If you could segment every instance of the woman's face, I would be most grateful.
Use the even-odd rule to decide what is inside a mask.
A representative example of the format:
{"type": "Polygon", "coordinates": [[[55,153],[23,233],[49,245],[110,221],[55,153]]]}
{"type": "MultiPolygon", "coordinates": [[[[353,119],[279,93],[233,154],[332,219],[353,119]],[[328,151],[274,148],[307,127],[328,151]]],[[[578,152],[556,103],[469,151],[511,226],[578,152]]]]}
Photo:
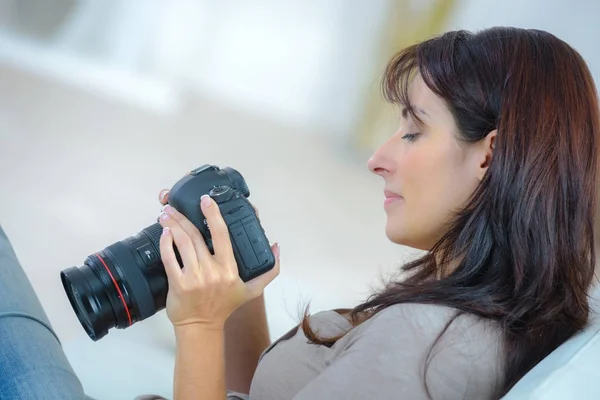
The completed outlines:
{"type": "Polygon", "coordinates": [[[457,138],[457,128],[453,117],[443,100],[433,93],[426,85],[418,74],[413,80],[409,88],[409,100],[423,123],[419,124],[411,118],[410,114],[403,111],[399,128],[392,137],[377,150],[369,161],[368,166],[371,171],[385,179],[385,197],[384,208],[387,215],[386,235],[392,242],[423,250],[430,250],[446,231],[453,213],[462,207],[475,190],[483,176],[489,162],[494,134],[489,136],[480,143],[468,145],[459,142],[457,138]]]}

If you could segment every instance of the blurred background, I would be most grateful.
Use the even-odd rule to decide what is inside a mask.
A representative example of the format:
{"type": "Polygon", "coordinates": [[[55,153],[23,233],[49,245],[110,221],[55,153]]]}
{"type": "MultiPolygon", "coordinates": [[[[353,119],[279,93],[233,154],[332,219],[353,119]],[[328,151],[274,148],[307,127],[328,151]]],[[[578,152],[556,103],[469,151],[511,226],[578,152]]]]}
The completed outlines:
{"type": "Polygon", "coordinates": [[[233,166],[245,176],[269,238],[282,244],[282,274],[265,290],[272,338],[277,338],[296,324],[303,306],[312,301],[311,311],[356,305],[388,275],[417,253],[386,241],[382,179],[370,174],[365,165],[372,151],[395,130],[396,110],[382,102],[378,86],[386,61],[402,47],[449,29],[475,30],[500,24],[548,30],[580,50],[598,81],[600,71],[600,54],[595,46],[600,35],[600,3],[583,0],[413,0],[316,0],[294,1],[260,0],[0,0],[0,222],[9,236],[26,271],[88,392],[100,398],[125,398],[142,390],[169,395],[173,348],[172,333],[164,312],[125,331],[113,332],[97,344],[88,339],[76,319],[60,285],[59,270],[82,263],[88,255],[153,223],[160,210],[157,194],[189,170],[205,163],[233,166]],[[123,367],[136,372],[139,379],[106,374],[100,382],[97,374],[123,367]],[[113,357],[127,357],[127,363],[115,368],[113,357]]]}

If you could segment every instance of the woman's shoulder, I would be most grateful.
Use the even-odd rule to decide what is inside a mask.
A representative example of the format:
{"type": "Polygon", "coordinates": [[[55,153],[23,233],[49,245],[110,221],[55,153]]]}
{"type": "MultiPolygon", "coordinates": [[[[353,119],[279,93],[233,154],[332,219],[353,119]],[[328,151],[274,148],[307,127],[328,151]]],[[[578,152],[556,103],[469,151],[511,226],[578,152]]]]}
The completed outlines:
{"type": "MultiPolygon", "coordinates": [[[[412,328],[420,328],[431,331],[449,324],[448,329],[453,330],[459,329],[481,330],[493,333],[498,333],[498,327],[495,322],[469,313],[461,313],[456,309],[442,305],[414,303],[404,303],[390,306],[378,312],[358,327],[364,329],[387,329],[392,330],[412,328]]],[[[341,328],[351,326],[348,318],[349,310],[324,310],[310,316],[310,321],[318,323],[322,322],[336,325],[341,328]]]]}
{"type": "Polygon", "coordinates": [[[401,304],[387,308],[356,327],[352,327],[346,315],[335,310],[320,311],[309,317],[311,328],[326,337],[346,332],[344,336],[330,347],[310,345],[298,325],[273,344],[274,351],[260,360],[253,386],[256,393],[290,390],[292,380],[298,392],[312,381],[319,388],[318,393],[339,388],[340,382],[356,387],[357,392],[376,389],[381,392],[405,393],[409,398],[411,393],[419,393],[425,381],[438,398],[448,398],[448,393],[459,393],[455,398],[491,398],[488,394],[501,378],[498,367],[498,358],[492,329],[488,329],[490,336],[486,337],[486,323],[469,316],[454,317],[457,311],[446,307],[416,304],[401,304]],[[285,375],[286,388],[278,388],[265,384],[278,375],[285,375]],[[424,369],[425,363],[430,365],[426,373],[424,369]],[[323,386],[316,384],[318,376],[323,386]],[[443,333],[437,343],[436,338],[443,333]]]}
{"type": "Polygon", "coordinates": [[[370,319],[373,324],[379,327],[391,326],[397,328],[399,324],[406,324],[410,326],[431,330],[434,328],[446,327],[448,324],[448,329],[453,330],[457,329],[462,330],[482,330],[496,332],[498,328],[494,321],[488,319],[482,318],[470,313],[463,313],[456,309],[447,306],[434,304],[407,303],[390,306],[376,314],[370,319]]]}
{"type": "MultiPolygon", "coordinates": [[[[380,311],[352,330],[359,334],[366,332],[380,331],[397,333],[398,332],[413,332],[420,337],[436,335],[443,329],[445,333],[466,335],[471,337],[476,335],[497,338],[499,334],[499,328],[496,322],[467,313],[461,313],[456,309],[442,305],[414,303],[404,303],[390,306],[380,311]]],[[[337,331],[349,330],[352,326],[349,321],[348,310],[326,310],[315,313],[309,317],[310,323],[322,329],[337,331]]]]}
{"type": "MultiPolygon", "coordinates": [[[[499,326],[495,322],[467,313],[461,313],[455,309],[441,305],[406,303],[391,306],[379,312],[352,330],[339,345],[346,347],[354,345],[359,341],[369,343],[374,346],[379,345],[385,345],[387,349],[396,348],[406,351],[407,345],[415,351],[428,351],[434,344],[437,349],[451,349],[455,352],[458,351],[466,356],[479,357],[486,351],[491,358],[496,358],[499,353],[501,339],[499,326]]],[[[320,318],[338,319],[332,313],[323,313],[320,318]]]]}
{"type": "Polygon", "coordinates": [[[339,343],[341,353],[352,349],[375,354],[401,362],[405,360],[412,360],[418,370],[427,364],[426,381],[432,384],[431,389],[443,398],[443,392],[448,390],[464,393],[466,398],[488,398],[488,396],[478,397],[482,393],[498,390],[502,381],[502,345],[500,328],[496,323],[470,314],[460,313],[455,309],[439,305],[423,304],[400,304],[386,308],[356,328],[339,343]],[[458,378],[456,374],[469,379],[458,378]],[[445,382],[442,386],[438,382],[445,382]]]}
{"type": "MultiPolygon", "coordinates": [[[[449,393],[459,393],[461,398],[488,398],[500,388],[502,380],[501,333],[498,325],[491,321],[470,314],[460,313],[455,309],[439,305],[406,303],[394,305],[382,310],[361,324],[351,329],[333,345],[328,356],[332,360],[353,359],[352,366],[369,365],[374,377],[389,376],[395,382],[405,382],[411,379],[425,381],[435,398],[444,398],[449,393]]],[[[332,310],[315,313],[310,320],[323,329],[328,326],[335,326],[334,331],[350,325],[345,316],[332,310]]]]}

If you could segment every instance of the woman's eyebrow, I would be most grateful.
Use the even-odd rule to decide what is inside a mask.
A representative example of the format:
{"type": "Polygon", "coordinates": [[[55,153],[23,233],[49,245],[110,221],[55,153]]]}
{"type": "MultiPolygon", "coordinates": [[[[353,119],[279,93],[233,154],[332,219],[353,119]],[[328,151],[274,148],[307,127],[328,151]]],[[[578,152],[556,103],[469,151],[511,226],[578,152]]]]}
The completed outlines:
{"type": "Polygon", "coordinates": [[[402,109],[402,116],[405,117],[408,115],[409,109],[411,109],[415,111],[417,113],[423,115],[428,118],[431,118],[431,116],[422,108],[415,106],[411,106],[413,107],[406,107],[402,109]]]}
{"type": "Polygon", "coordinates": [[[429,114],[422,108],[418,107],[414,107],[414,109],[416,112],[421,114],[429,118],[431,118],[429,114]]]}

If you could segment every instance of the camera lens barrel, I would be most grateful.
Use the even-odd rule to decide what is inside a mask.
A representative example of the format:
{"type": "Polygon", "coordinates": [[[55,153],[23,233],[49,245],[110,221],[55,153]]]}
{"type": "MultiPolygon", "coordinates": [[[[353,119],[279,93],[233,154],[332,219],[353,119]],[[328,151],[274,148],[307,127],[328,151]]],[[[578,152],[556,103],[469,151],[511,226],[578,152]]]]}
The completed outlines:
{"type": "Polygon", "coordinates": [[[92,340],[98,340],[107,334],[110,327],[124,328],[153,315],[165,306],[167,288],[166,276],[160,260],[159,243],[162,227],[158,224],[153,224],[131,237],[115,243],[87,258],[83,266],[70,268],[60,272],[63,286],[80,322],[92,340]]]}

